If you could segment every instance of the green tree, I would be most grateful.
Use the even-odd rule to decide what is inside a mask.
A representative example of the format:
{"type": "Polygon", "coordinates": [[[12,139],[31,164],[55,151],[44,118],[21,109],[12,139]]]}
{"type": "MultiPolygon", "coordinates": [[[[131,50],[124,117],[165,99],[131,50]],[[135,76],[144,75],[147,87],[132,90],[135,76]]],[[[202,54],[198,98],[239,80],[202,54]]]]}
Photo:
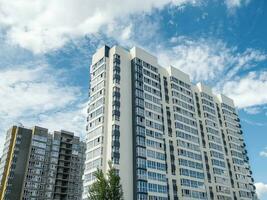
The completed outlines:
{"type": "Polygon", "coordinates": [[[105,175],[102,170],[98,169],[94,174],[94,175],[96,179],[94,183],[89,187],[88,196],[89,200],[123,200],[123,192],[122,187],[120,183],[120,177],[117,175],[116,170],[112,165],[110,161],[109,163],[109,169],[106,176],[105,175]]]}

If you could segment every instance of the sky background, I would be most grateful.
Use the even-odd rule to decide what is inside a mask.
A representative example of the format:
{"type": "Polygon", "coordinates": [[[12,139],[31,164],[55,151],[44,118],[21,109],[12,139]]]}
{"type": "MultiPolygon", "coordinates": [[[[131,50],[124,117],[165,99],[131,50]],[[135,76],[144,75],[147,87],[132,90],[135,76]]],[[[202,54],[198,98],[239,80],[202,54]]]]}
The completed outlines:
{"type": "Polygon", "coordinates": [[[212,87],[215,93],[223,93],[234,99],[239,111],[242,126],[255,182],[260,199],[267,200],[267,0],[126,0],[122,1],[116,0],[37,0],[33,1],[23,0],[0,0],[0,150],[2,151],[6,130],[14,124],[22,124],[27,127],[35,125],[43,126],[53,130],[63,129],[73,131],[84,138],[85,132],[86,102],[88,98],[89,70],[92,54],[100,47],[105,44],[110,46],[118,44],[129,49],[135,45],[145,49],[159,58],[159,63],[163,66],[172,65],[190,74],[193,84],[201,81],[212,87]]]}

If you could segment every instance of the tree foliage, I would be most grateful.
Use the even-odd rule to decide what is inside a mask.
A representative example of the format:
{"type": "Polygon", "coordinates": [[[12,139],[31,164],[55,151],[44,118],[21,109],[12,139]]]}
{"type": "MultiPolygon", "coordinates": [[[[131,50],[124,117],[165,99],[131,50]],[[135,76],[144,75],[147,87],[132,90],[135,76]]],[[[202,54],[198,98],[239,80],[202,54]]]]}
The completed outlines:
{"type": "Polygon", "coordinates": [[[120,183],[120,177],[117,175],[116,170],[112,165],[110,161],[109,164],[109,169],[106,175],[106,177],[102,170],[98,169],[94,174],[94,175],[96,179],[94,183],[89,187],[88,196],[89,200],[123,200],[123,194],[122,187],[120,183]]]}

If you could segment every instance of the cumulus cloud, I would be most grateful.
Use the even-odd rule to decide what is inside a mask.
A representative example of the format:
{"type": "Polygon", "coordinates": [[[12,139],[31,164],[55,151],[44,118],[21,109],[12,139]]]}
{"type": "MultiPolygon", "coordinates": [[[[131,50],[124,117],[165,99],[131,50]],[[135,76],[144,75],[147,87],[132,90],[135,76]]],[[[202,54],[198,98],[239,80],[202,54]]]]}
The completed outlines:
{"type": "MultiPolygon", "coordinates": [[[[29,49],[37,53],[49,51],[49,50],[61,47],[68,41],[73,38],[89,34],[95,34],[101,30],[105,33],[108,24],[114,24],[111,30],[116,30],[118,24],[116,22],[122,19],[126,19],[131,15],[150,12],[154,9],[161,9],[168,5],[181,6],[187,4],[195,5],[201,1],[199,0],[160,0],[156,1],[152,0],[141,1],[127,0],[122,1],[116,0],[111,1],[99,0],[60,0],[56,1],[50,0],[38,0],[34,1],[20,0],[15,0],[11,1],[7,0],[1,0],[0,19],[0,26],[4,27],[7,31],[7,35],[10,42],[17,44],[24,48],[29,49]]],[[[131,27],[127,26],[122,29],[122,38],[129,38],[131,27]]]]}
{"type": "Polygon", "coordinates": [[[266,71],[264,72],[251,72],[247,75],[243,77],[239,78],[235,80],[229,81],[226,82],[223,87],[222,92],[235,100],[236,105],[240,108],[267,104],[267,73],[266,71]]]}
{"type": "Polygon", "coordinates": [[[254,106],[250,107],[244,108],[244,111],[248,113],[248,114],[252,114],[253,115],[258,114],[262,112],[262,108],[257,106],[254,106]]]}
{"type": "Polygon", "coordinates": [[[216,80],[220,82],[224,82],[229,79],[236,75],[240,70],[248,69],[252,67],[257,63],[263,61],[267,59],[267,55],[255,49],[248,49],[243,52],[237,52],[236,47],[228,47],[227,44],[219,40],[205,39],[193,40],[189,38],[185,37],[178,37],[170,39],[171,47],[167,48],[159,47],[157,53],[159,58],[159,62],[163,65],[172,65],[191,75],[192,79],[195,81],[208,81],[216,80]]]}
{"type": "Polygon", "coordinates": [[[28,68],[24,68],[7,70],[1,70],[0,73],[0,112],[7,117],[15,117],[24,113],[24,115],[30,115],[36,111],[43,112],[57,108],[61,108],[74,101],[76,97],[79,93],[78,89],[74,87],[68,87],[60,86],[57,81],[49,72],[45,67],[39,67],[32,69],[28,68]]]}
{"type": "Polygon", "coordinates": [[[260,152],[260,156],[265,157],[267,157],[267,147],[262,151],[260,152]]]}
{"type": "Polygon", "coordinates": [[[3,144],[4,134],[9,127],[17,123],[22,123],[26,126],[40,125],[48,128],[52,130],[66,129],[70,131],[74,131],[78,134],[82,134],[85,129],[85,116],[83,102],[84,99],[82,98],[80,88],[71,85],[62,77],[62,71],[54,69],[43,63],[31,63],[31,64],[23,66],[1,69],[0,72],[0,117],[1,145],[3,144]]]}
{"type": "Polygon", "coordinates": [[[195,41],[182,37],[177,38],[172,38],[171,41],[179,44],[173,46],[169,49],[163,49],[158,52],[159,62],[164,65],[172,65],[191,75],[192,79],[197,81],[201,80],[205,81],[206,80],[215,78],[217,74],[221,72],[225,68],[224,64],[226,61],[229,51],[224,44],[220,42],[213,44],[209,42],[204,40],[195,41]]]}
{"type": "Polygon", "coordinates": [[[242,119],[242,121],[248,124],[255,126],[267,126],[267,123],[257,122],[259,121],[254,121],[247,119],[242,119]]]}
{"type": "Polygon", "coordinates": [[[260,156],[265,157],[267,157],[267,152],[265,151],[261,151],[260,154],[260,156]]]}
{"type": "Polygon", "coordinates": [[[256,190],[257,194],[260,199],[266,197],[267,197],[267,184],[260,182],[256,183],[255,182],[256,190]]]}
{"type": "Polygon", "coordinates": [[[225,3],[228,9],[232,10],[240,7],[243,5],[247,5],[250,1],[251,0],[225,0],[225,3]]]}
{"type": "Polygon", "coordinates": [[[226,80],[229,80],[234,76],[241,70],[248,70],[252,68],[259,63],[259,62],[264,61],[267,59],[267,54],[256,49],[252,49],[250,48],[246,49],[243,53],[239,53],[234,51],[235,47],[234,46],[232,50],[232,54],[230,57],[230,62],[227,64],[230,64],[231,68],[230,67],[228,74],[227,72],[226,80]]]}

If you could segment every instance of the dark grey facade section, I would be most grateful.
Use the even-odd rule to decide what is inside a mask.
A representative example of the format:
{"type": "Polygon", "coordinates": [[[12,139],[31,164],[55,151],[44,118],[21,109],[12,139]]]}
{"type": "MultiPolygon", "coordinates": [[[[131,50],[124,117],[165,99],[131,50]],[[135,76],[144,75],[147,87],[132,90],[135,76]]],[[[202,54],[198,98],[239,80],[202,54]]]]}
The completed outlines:
{"type": "Polygon", "coordinates": [[[32,136],[31,130],[20,127],[18,127],[17,131],[17,135],[12,163],[9,176],[7,189],[6,190],[6,194],[4,198],[6,200],[10,200],[21,199],[24,187],[24,182],[27,169],[28,165],[28,159],[30,151],[31,142],[32,136]]]}
{"type": "Polygon", "coordinates": [[[75,137],[73,133],[65,131],[59,132],[54,132],[54,139],[60,141],[59,152],[58,162],[56,176],[54,192],[54,196],[53,199],[62,200],[66,199],[67,200],[77,200],[81,199],[82,190],[82,186],[83,164],[85,159],[84,157],[85,145],[82,143],[81,145],[78,137],[75,137]]]}
{"type": "Polygon", "coordinates": [[[109,57],[109,53],[110,47],[105,45],[105,57],[109,57]]]}
{"type": "Polygon", "coordinates": [[[138,149],[146,150],[145,141],[145,128],[144,124],[145,120],[144,112],[143,81],[143,72],[141,63],[141,59],[135,58],[131,61],[132,75],[132,111],[133,115],[132,119],[133,129],[133,183],[134,199],[144,199],[144,200],[148,199],[147,186],[147,179],[145,179],[147,173],[146,164],[146,157],[145,157],[139,153],[138,149]]]}

